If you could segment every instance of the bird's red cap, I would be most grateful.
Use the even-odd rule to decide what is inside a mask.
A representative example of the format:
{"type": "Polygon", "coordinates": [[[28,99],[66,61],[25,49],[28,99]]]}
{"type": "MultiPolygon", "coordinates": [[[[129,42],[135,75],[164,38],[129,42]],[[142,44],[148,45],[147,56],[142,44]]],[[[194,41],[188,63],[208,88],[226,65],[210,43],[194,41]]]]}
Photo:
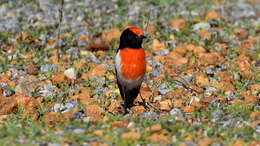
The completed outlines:
{"type": "Polygon", "coordinates": [[[132,26],[128,28],[128,29],[134,33],[139,36],[144,34],[142,30],[141,29],[137,27],[132,26]]]}

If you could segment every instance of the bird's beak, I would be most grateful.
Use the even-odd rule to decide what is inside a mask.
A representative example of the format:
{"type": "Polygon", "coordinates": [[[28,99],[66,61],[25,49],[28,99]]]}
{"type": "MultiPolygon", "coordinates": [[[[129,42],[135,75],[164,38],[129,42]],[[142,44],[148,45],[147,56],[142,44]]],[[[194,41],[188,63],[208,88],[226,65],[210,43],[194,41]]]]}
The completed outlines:
{"type": "Polygon", "coordinates": [[[143,39],[148,38],[146,36],[142,35],[140,35],[140,38],[143,39]]]}

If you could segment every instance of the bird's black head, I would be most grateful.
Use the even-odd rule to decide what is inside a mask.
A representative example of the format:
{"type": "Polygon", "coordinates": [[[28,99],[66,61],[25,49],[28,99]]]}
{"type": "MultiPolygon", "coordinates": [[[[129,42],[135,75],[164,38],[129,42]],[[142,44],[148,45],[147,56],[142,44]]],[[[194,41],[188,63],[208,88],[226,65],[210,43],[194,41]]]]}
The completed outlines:
{"type": "Polygon", "coordinates": [[[123,32],[120,37],[120,44],[119,49],[130,48],[134,48],[138,49],[142,48],[142,42],[144,38],[147,38],[143,35],[143,31],[140,28],[136,27],[130,27],[123,31],[123,32]]]}

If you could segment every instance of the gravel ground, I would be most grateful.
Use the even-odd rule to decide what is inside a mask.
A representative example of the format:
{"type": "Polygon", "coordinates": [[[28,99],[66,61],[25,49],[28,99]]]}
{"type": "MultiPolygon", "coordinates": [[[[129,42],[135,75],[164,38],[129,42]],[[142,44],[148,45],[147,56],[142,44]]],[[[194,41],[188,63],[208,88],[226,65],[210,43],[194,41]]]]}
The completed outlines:
{"type": "Polygon", "coordinates": [[[257,0],[239,1],[192,1],[188,0],[178,1],[171,0],[149,1],[129,1],[111,0],[107,1],[91,0],[66,0],[63,9],[63,20],[60,26],[60,40],[58,39],[59,13],[60,6],[58,0],[1,0],[0,5],[0,69],[1,73],[0,86],[2,94],[0,98],[0,122],[2,123],[0,135],[2,144],[58,145],[62,144],[75,145],[98,145],[102,144],[111,145],[150,145],[155,144],[170,145],[216,145],[259,144],[260,120],[259,102],[260,94],[260,36],[260,4],[257,0]],[[138,26],[144,30],[149,39],[144,43],[147,59],[147,74],[141,92],[147,108],[143,107],[139,96],[129,115],[122,115],[121,99],[116,84],[113,60],[119,41],[120,32],[126,27],[131,25],[138,26]]]}

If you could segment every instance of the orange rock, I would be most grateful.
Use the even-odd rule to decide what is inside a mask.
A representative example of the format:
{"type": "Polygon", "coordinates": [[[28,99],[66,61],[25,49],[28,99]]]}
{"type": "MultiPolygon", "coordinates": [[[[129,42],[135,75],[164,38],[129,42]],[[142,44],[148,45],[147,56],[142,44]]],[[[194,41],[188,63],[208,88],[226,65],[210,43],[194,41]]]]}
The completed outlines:
{"type": "Polygon", "coordinates": [[[119,30],[116,28],[111,28],[113,29],[109,29],[111,30],[105,34],[104,37],[106,40],[111,41],[114,39],[119,39],[121,34],[119,30]]]}
{"type": "Polygon", "coordinates": [[[92,79],[94,77],[105,77],[107,71],[106,67],[105,67],[101,65],[93,65],[90,69],[89,71],[84,74],[83,73],[81,77],[83,80],[92,79]]]}
{"type": "Polygon", "coordinates": [[[170,34],[169,37],[171,40],[176,40],[175,36],[173,35],[175,34],[170,34]]]}
{"type": "Polygon", "coordinates": [[[241,105],[246,103],[242,100],[238,99],[235,99],[230,102],[232,106],[233,105],[241,105]]]}
{"type": "Polygon", "coordinates": [[[33,118],[36,119],[38,118],[39,114],[39,113],[38,109],[40,105],[36,99],[32,97],[27,96],[23,94],[15,93],[17,94],[15,94],[10,98],[13,98],[13,100],[16,100],[18,104],[22,106],[24,108],[24,112],[23,110],[22,114],[27,115],[28,115],[33,118]]]}
{"type": "Polygon", "coordinates": [[[128,122],[126,121],[115,121],[111,123],[111,126],[113,130],[115,129],[122,128],[126,128],[128,126],[128,122]]]}
{"type": "Polygon", "coordinates": [[[178,46],[176,47],[171,51],[173,51],[181,55],[182,56],[184,56],[186,51],[186,47],[182,46],[178,46]]]}
{"type": "Polygon", "coordinates": [[[250,86],[251,92],[256,92],[260,90],[260,84],[255,84],[250,86]]]}
{"type": "Polygon", "coordinates": [[[152,49],[157,52],[162,51],[166,48],[166,47],[165,43],[158,41],[160,40],[154,39],[152,42],[152,49]]]}
{"type": "Polygon", "coordinates": [[[251,118],[253,119],[257,117],[260,121],[260,112],[253,112],[250,114],[250,118],[251,118]]]}
{"type": "Polygon", "coordinates": [[[197,86],[192,84],[188,84],[188,88],[189,87],[193,90],[198,93],[202,93],[204,90],[201,88],[197,86]]]}
{"type": "MultiPolygon", "coordinates": [[[[1,94],[0,101],[0,115],[7,115],[12,113],[16,113],[18,108],[18,104],[17,101],[10,98],[6,99],[1,94]]],[[[2,94],[2,91],[1,92],[2,94]]]]}
{"type": "MultiPolygon", "coordinates": [[[[260,146],[260,142],[259,141],[255,141],[251,143],[250,146],[260,146]]],[[[260,4],[260,3],[259,2],[259,4],[260,4]]]]}
{"type": "Polygon", "coordinates": [[[94,105],[88,105],[86,108],[85,114],[86,116],[90,116],[98,114],[99,115],[104,114],[104,110],[97,105],[93,104],[94,105]]]}
{"type": "Polygon", "coordinates": [[[45,113],[44,118],[45,119],[43,119],[46,125],[47,126],[49,127],[54,126],[59,122],[63,122],[67,121],[73,117],[71,116],[67,116],[71,113],[67,112],[66,114],[62,114],[60,115],[55,112],[47,112],[49,113],[45,113]]]}
{"type": "Polygon", "coordinates": [[[200,36],[202,39],[206,38],[210,39],[211,38],[211,34],[205,31],[206,30],[201,30],[200,32],[200,36]]]}
{"type": "Polygon", "coordinates": [[[182,110],[184,113],[191,113],[195,110],[194,106],[190,105],[183,107],[182,110]]]}
{"type": "Polygon", "coordinates": [[[205,97],[201,99],[200,102],[204,104],[208,104],[209,103],[215,99],[214,97],[205,97]]]}
{"type": "Polygon", "coordinates": [[[109,46],[106,42],[102,37],[94,37],[86,48],[88,50],[96,51],[99,50],[109,50],[109,46]]]}
{"type": "Polygon", "coordinates": [[[256,96],[245,96],[245,103],[248,104],[257,104],[258,102],[258,97],[256,96]]]}
{"type": "Polygon", "coordinates": [[[80,68],[86,67],[86,61],[83,59],[80,60],[78,61],[79,60],[75,61],[74,60],[74,64],[73,62],[75,68],[82,69],[80,68]]]}
{"type": "Polygon", "coordinates": [[[38,69],[34,64],[30,63],[28,63],[28,68],[25,70],[29,73],[28,74],[32,75],[36,75],[38,73],[38,69]]]}
{"type": "Polygon", "coordinates": [[[183,46],[190,52],[199,53],[205,53],[206,51],[203,47],[199,46],[195,46],[191,44],[187,44],[183,46]]]}
{"type": "Polygon", "coordinates": [[[125,139],[130,139],[139,140],[141,138],[141,134],[137,132],[126,132],[128,133],[123,133],[121,136],[121,138],[127,140],[125,139]]]}
{"type": "Polygon", "coordinates": [[[233,80],[230,75],[229,72],[225,71],[226,72],[218,72],[217,75],[220,79],[221,81],[226,82],[232,82],[233,80]]]}
{"type": "Polygon", "coordinates": [[[170,111],[171,110],[173,105],[171,101],[172,100],[167,99],[169,100],[166,100],[159,102],[160,108],[160,110],[166,111],[170,111]]]}
{"type": "Polygon", "coordinates": [[[22,40],[23,41],[29,38],[29,35],[24,33],[18,33],[17,41],[18,39],[19,41],[22,40]]]}
{"type": "Polygon", "coordinates": [[[50,57],[48,61],[48,63],[53,64],[54,64],[58,65],[59,63],[58,55],[57,57],[56,55],[51,57],[50,57]]]}
{"type": "Polygon", "coordinates": [[[152,93],[151,89],[147,88],[141,88],[140,91],[140,93],[135,100],[135,102],[143,102],[144,99],[145,102],[149,102],[149,99],[152,93]],[[143,97],[143,100],[142,99],[143,97]]]}
{"type": "Polygon", "coordinates": [[[162,128],[161,124],[156,124],[154,125],[150,128],[150,132],[157,132],[161,130],[162,128]]]}
{"type": "Polygon", "coordinates": [[[170,51],[172,52],[168,53],[165,59],[166,61],[166,65],[169,66],[174,65],[179,66],[179,67],[184,65],[188,62],[188,58],[180,56],[179,54],[174,51],[170,51]]]}
{"type": "Polygon", "coordinates": [[[81,35],[79,39],[80,40],[82,40],[88,42],[89,40],[88,36],[84,35],[81,35]]]}
{"type": "Polygon", "coordinates": [[[58,40],[58,36],[52,39],[47,41],[47,46],[51,46],[58,40]]]}
{"type": "Polygon", "coordinates": [[[216,19],[220,19],[221,18],[219,14],[214,10],[209,10],[207,13],[205,18],[207,19],[205,20],[216,19]]]}
{"type": "Polygon", "coordinates": [[[65,77],[63,73],[57,72],[51,75],[51,79],[54,84],[61,83],[65,83],[66,79],[65,81],[65,77]]]}
{"type": "Polygon", "coordinates": [[[186,141],[192,141],[193,139],[193,135],[192,134],[188,134],[184,139],[186,141]]]}
{"type": "Polygon", "coordinates": [[[92,133],[96,134],[94,135],[103,136],[103,133],[105,133],[101,130],[96,130],[92,133]]]}
{"type": "Polygon", "coordinates": [[[118,102],[111,102],[111,103],[108,108],[108,112],[114,114],[123,113],[124,111],[124,109],[122,105],[118,102]]]}
{"type": "Polygon", "coordinates": [[[218,55],[215,53],[199,53],[198,58],[198,65],[200,66],[215,65],[218,63],[218,55]]]}
{"type": "Polygon", "coordinates": [[[231,145],[234,146],[244,146],[245,145],[241,140],[240,142],[239,140],[235,142],[231,145]]]}
{"type": "Polygon", "coordinates": [[[132,111],[135,113],[141,114],[146,111],[145,110],[144,106],[134,106],[131,108],[131,112],[132,111]]]}
{"type": "Polygon", "coordinates": [[[260,120],[252,122],[250,126],[253,128],[259,125],[260,124],[260,120]]]}
{"type": "Polygon", "coordinates": [[[248,72],[252,69],[250,69],[250,65],[247,60],[237,60],[236,63],[237,64],[240,71],[243,72],[248,72]]]}
{"type": "Polygon", "coordinates": [[[176,89],[176,90],[169,92],[165,94],[165,97],[170,99],[171,98],[180,98],[184,96],[185,96],[186,92],[185,89],[176,89]]]}
{"type": "Polygon", "coordinates": [[[235,28],[234,33],[238,38],[240,40],[244,40],[248,38],[249,34],[246,30],[242,29],[236,29],[235,28]]]}
{"type": "Polygon", "coordinates": [[[92,94],[90,90],[87,89],[85,90],[79,94],[73,95],[75,96],[70,97],[71,100],[74,100],[79,99],[81,103],[87,105],[92,103],[97,100],[93,99],[95,98],[91,98],[91,94],[92,94]]]}
{"type": "Polygon", "coordinates": [[[175,108],[181,108],[182,106],[183,100],[179,99],[177,100],[173,100],[173,104],[175,108]]]}
{"type": "Polygon", "coordinates": [[[207,137],[204,138],[199,140],[198,145],[199,146],[209,146],[211,143],[211,139],[207,137]]]}
{"type": "Polygon", "coordinates": [[[195,77],[196,83],[196,85],[199,86],[209,86],[210,84],[209,80],[205,73],[200,73],[195,77]]]}
{"type": "Polygon", "coordinates": [[[180,29],[184,28],[187,23],[188,22],[184,19],[172,19],[170,22],[171,27],[176,29],[180,29]]]}
{"type": "Polygon", "coordinates": [[[85,115],[88,116],[92,117],[91,118],[92,123],[93,122],[97,121],[101,121],[104,120],[104,110],[97,105],[90,105],[86,107],[85,115]]]}
{"type": "Polygon", "coordinates": [[[152,25],[148,25],[146,28],[146,30],[149,34],[153,36],[155,34],[153,34],[155,30],[155,27],[152,25]]]}
{"type": "Polygon", "coordinates": [[[162,134],[155,133],[153,134],[149,137],[147,138],[150,140],[155,142],[156,143],[163,145],[168,145],[166,144],[170,143],[170,136],[162,134]]]}
{"type": "Polygon", "coordinates": [[[235,89],[233,85],[229,82],[219,81],[221,82],[214,82],[213,85],[219,90],[231,91],[235,91],[235,89]]]}

